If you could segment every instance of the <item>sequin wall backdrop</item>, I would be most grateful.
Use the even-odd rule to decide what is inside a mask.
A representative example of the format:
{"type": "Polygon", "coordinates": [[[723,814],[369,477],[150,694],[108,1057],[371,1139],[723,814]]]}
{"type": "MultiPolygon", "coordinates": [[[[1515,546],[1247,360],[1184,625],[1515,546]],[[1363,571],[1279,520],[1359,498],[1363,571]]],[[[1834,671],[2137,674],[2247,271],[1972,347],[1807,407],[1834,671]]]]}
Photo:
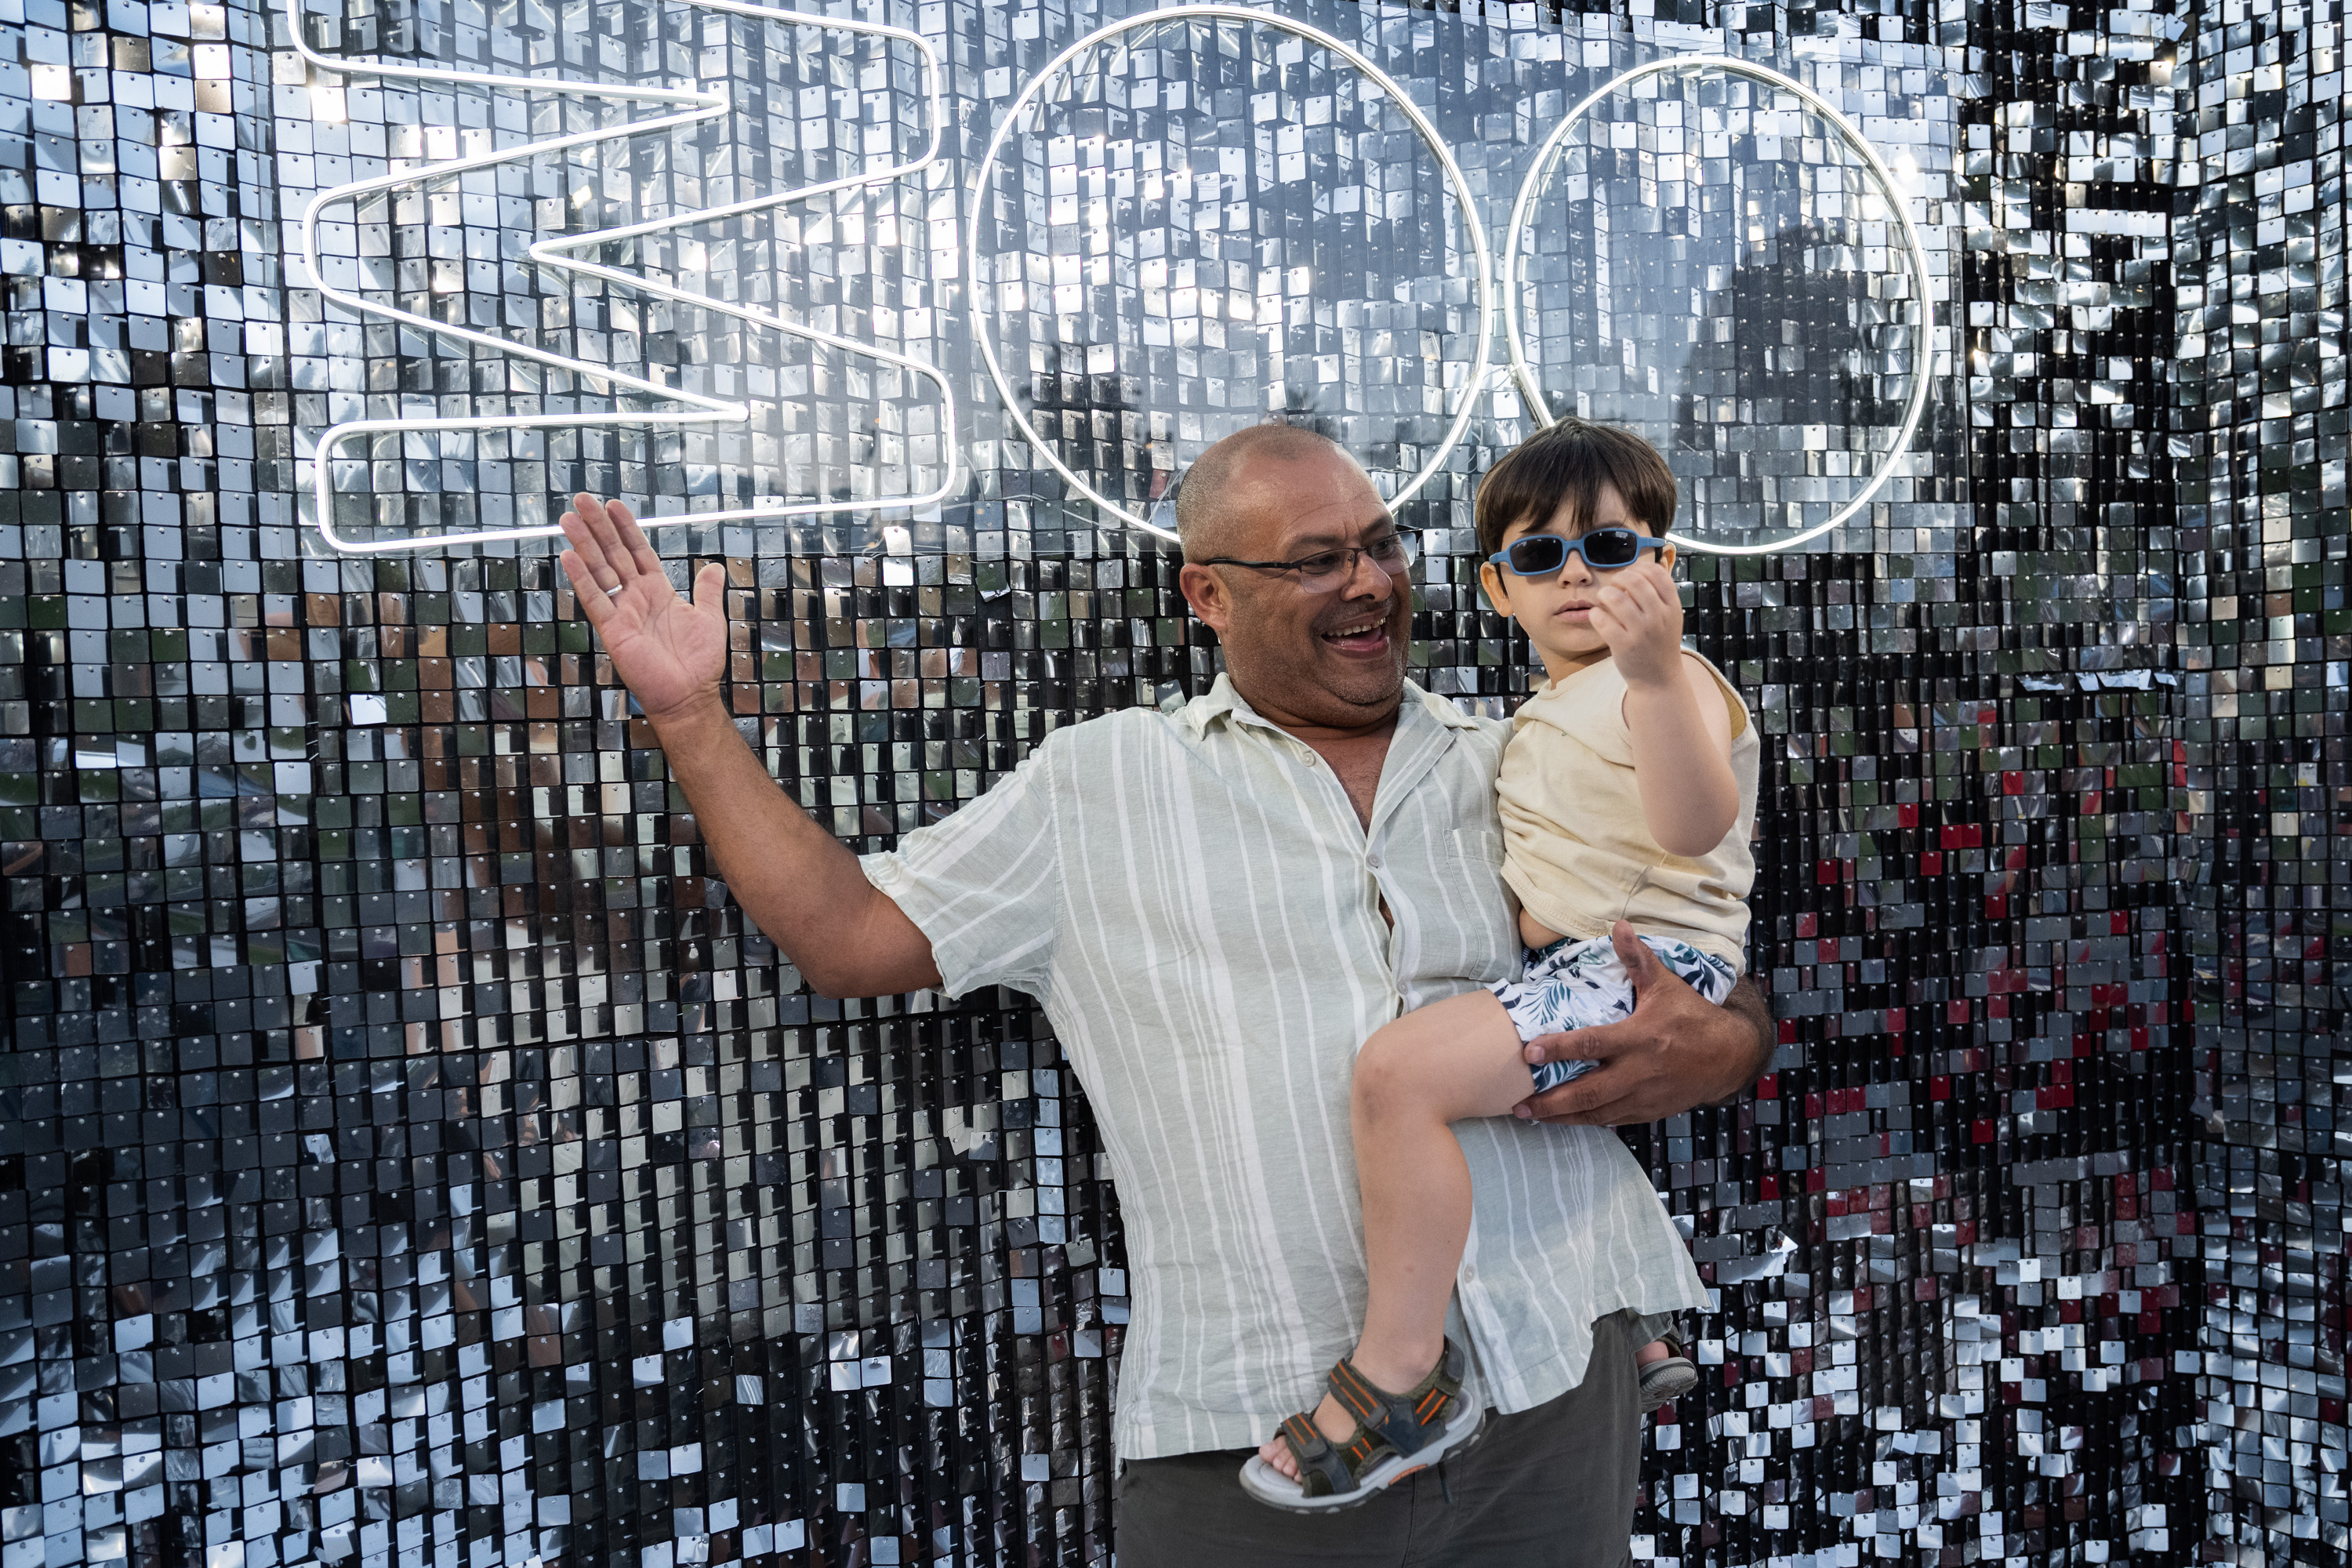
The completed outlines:
{"type": "MultiPolygon", "coordinates": [[[[0,505],[0,805],[9,1042],[0,1084],[0,1565],[164,1565],[1098,1562],[1113,1544],[1108,1416],[1126,1292],[1115,1199],[1048,1030],[1022,998],[815,1000],[726,899],[539,542],[361,559],[327,553],[295,496],[330,422],[594,410],[601,384],[329,306],[289,258],[317,189],[651,111],[343,78],[304,67],[280,14],[239,5],[9,0],[0,6],[0,265],[9,290],[0,505]]],[[[2341,6],[1671,5],[1631,14],[1303,10],[1405,82],[1452,144],[1495,239],[1529,153],[1577,91],[1664,48],[1727,46],[1811,81],[1895,157],[1933,258],[1947,369],[1912,468],[1858,525],[1792,552],[1688,560],[1696,632],[1748,690],[1769,737],[1755,953],[1784,1021],[1779,1069],[1750,1101],[1634,1134],[1718,1295],[1696,1329],[1707,1381],[1651,1439],[1636,1554],[1679,1563],[2344,1561],[2343,1167],[2333,1121],[2352,909],[2347,800],[2341,6]]],[[[1439,461],[1410,518],[1433,531],[1414,659],[1426,684],[1500,711],[1523,660],[1468,595],[1470,478],[1525,427],[1506,393],[1443,455],[1475,324],[1466,239],[1429,151],[1351,72],[1270,32],[1162,37],[1078,68],[982,199],[968,179],[998,112],[1037,66],[1111,13],[929,4],[869,12],[940,49],[950,110],[935,170],[606,257],[675,287],[950,366],[968,482],[937,511],[677,528],[661,548],[730,561],[737,712],[788,788],[865,847],[974,795],[1057,722],[1202,686],[1212,662],[1149,538],[1094,525],[1003,416],[970,349],[969,289],[991,289],[1009,378],[1043,441],[1139,512],[1199,444],[1274,405],[1324,423],[1391,483],[1439,461]]],[[[929,131],[912,49],[683,8],[394,5],[310,16],[320,51],[608,81],[727,83],[733,119],[391,193],[321,232],[327,281],[387,304],[752,405],[748,424],[683,430],[373,438],[343,453],[338,517],[359,538],[520,523],[575,483],[677,509],[916,493],[948,478],[944,402],[916,375],[729,315],[526,265],[527,245],[914,158],[929,131]]],[[[1669,439],[1710,528],[1753,542],[1851,493],[1916,364],[1885,226],[1817,119],[1696,82],[1614,108],[1560,179],[1527,297],[1547,392],[1669,439]]]]}

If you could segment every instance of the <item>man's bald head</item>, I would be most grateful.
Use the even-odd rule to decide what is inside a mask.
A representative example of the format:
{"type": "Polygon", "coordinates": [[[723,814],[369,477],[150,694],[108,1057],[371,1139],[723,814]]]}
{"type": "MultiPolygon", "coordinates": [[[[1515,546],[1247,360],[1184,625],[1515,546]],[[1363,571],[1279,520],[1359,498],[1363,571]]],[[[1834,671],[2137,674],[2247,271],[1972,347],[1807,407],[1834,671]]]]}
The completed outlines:
{"type": "Polygon", "coordinates": [[[1283,424],[1265,424],[1242,429],[1214,443],[1184,472],[1176,506],[1178,527],[1186,560],[1195,562],[1235,552],[1234,541],[1251,520],[1246,508],[1239,504],[1243,480],[1261,465],[1285,465],[1336,454],[1352,465],[1355,459],[1338,442],[1311,429],[1283,424]]]}
{"type": "Polygon", "coordinates": [[[1213,445],[1188,471],[1176,506],[1185,557],[1179,582],[1194,614],[1214,631],[1232,683],[1259,715],[1280,726],[1350,731],[1391,721],[1401,698],[1412,600],[1394,543],[1396,528],[1388,508],[1360,464],[1338,443],[1309,429],[1266,424],[1238,432],[1213,445]],[[1311,586],[1302,572],[1286,566],[1319,558],[1348,563],[1340,574],[1320,570],[1311,586]],[[1209,563],[1225,558],[1255,565],[1209,563]]]}

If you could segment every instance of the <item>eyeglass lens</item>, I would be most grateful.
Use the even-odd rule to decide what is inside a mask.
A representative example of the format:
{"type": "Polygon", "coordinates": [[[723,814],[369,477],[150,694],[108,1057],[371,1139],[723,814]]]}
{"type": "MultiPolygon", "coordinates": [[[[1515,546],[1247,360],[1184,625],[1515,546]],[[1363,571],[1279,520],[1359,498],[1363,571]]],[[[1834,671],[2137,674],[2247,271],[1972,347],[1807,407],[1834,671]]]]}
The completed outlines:
{"type": "Polygon", "coordinates": [[[1583,535],[1581,542],[1588,564],[1605,567],[1629,565],[1639,554],[1638,535],[1628,529],[1603,528],[1583,535]]]}
{"type": "MultiPolygon", "coordinates": [[[[1341,550],[1324,552],[1297,563],[1302,582],[1319,586],[1331,584],[1352,573],[1357,550],[1341,550]]],[[[1401,533],[1390,535],[1361,547],[1360,553],[1392,576],[1408,567],[1417,552],[1411,536],[1401,533]]]]}

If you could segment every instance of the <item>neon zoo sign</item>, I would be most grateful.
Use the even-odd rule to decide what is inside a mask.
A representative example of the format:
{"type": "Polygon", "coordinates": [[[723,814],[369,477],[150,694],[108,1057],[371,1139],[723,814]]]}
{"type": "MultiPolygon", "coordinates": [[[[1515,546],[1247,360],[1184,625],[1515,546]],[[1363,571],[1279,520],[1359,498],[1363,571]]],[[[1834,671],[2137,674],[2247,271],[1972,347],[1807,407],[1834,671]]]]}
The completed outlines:
{"type": "MultiPolygon", "coordinates": [[[[1171,6],[1110,22],[1072,43],[1025,81],[999,121],[974,174],[973,191],[985,192],[1003,148],[1055,76],[1088,50],[1141,28],[1200,19],[1272,28],[1328,51],[1376,85],[1438,158],[1475,266],[1476,342],[1442,441],[1390,500],[1404,501],[1437,473],[1462,438],[1501,366],[1488,364],[1498,310],[1510,379],[1538,424],[1552,424],[1519,311],[1521,242],[1551,174],[1579,126],[1610,96],[1648,79],[1717,73],[1739,77],[1795,96],[1858,155],[1896,225],[1916,305],[1910,396],[1894,440],[1864,486],[1823,521],[1762,544],[1730,544],[1686,535],[1684,547],[1735,555],[1778,552],[1816,538],[1861,513],[1898,472],[1923,416],[1931,384],[1934,317],[1929,260],[1892,171],[1852,121],[1819,93],[1782,71],[1725,53],[1663,57],[1619,74],[1588,94],[1552,127],[1517,190],[1498,269],[1465,176],[1437,128],[1395,80],[1346,41],[1303,22],[1241,5],[1197,4],[1171,6]]],[[[341,75],[677,106],[672,112],[635,122],[531,141],[337,186],[314,196],[300,220],[300,256],[324,295],[348,310],[535,361],[625,393],[685,405],[667,410],[470,417],[356,419],[336,424],[319,436],[313,466],[314,520],[329,546],[344,552],[403,551],[557,534],[554,525],[484,528],[387,540],[352,540],[336,530],[331,507],[336,449],[361,437],[481,433],[589,426],[710,426],[748,421],[749,407],[393,308],[333,281],[329,274],[357,279],[357,265],[330,265],[321,254],[320,213],[368,195],[600,142],[700,123],[731,111],[724,87],[661,89],[337,60],[314,51],[300,24],[299,0],[287,0],[296,49],[315,68],[341,75]]],[[[937,485],[918,494],[800,501],[769,499],[734,509],[645,517],[643,526],[838,513],[926,510],[950,498],[960,487],[955,397],[947,376],[929,363],[792,320],[583,259],[577,253],[608,242],[676,231],[844,189],[908,178],[939,162],[944,119],[940,63],[933,45],[913,31],[735,0],[682,0],[692,7],[800,26],[849,32],[906,45],[919,51],[931,129],[920,156],[872,172],[642,223],[535,242],[528,259],[899,367],[936,388],[947,467],[937,485]]],[[[1130,528],[1171,539],[1174,533],[1118,503],[1066,464],[1031,423],[1006,377],[989,324],[993,294],[968,286],[973,338],[997,399],[1034,453],[1101,513],[1130,528]]],[[[962,239],[968,285],[980,277],[977,226],[962,239]]]]}

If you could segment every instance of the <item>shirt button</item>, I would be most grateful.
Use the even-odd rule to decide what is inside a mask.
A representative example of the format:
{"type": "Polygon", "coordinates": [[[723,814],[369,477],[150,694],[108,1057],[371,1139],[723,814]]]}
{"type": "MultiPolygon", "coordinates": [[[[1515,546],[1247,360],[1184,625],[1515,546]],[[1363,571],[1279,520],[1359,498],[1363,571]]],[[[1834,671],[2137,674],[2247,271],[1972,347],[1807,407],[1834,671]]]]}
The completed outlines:
{"type": "Polygon", "coordinates": [[[1382,868],[1382,858],[1377,854],[1371,854],[1367,856],[1367,864],[1370,868],[1377,870],[1382,868]]]}

